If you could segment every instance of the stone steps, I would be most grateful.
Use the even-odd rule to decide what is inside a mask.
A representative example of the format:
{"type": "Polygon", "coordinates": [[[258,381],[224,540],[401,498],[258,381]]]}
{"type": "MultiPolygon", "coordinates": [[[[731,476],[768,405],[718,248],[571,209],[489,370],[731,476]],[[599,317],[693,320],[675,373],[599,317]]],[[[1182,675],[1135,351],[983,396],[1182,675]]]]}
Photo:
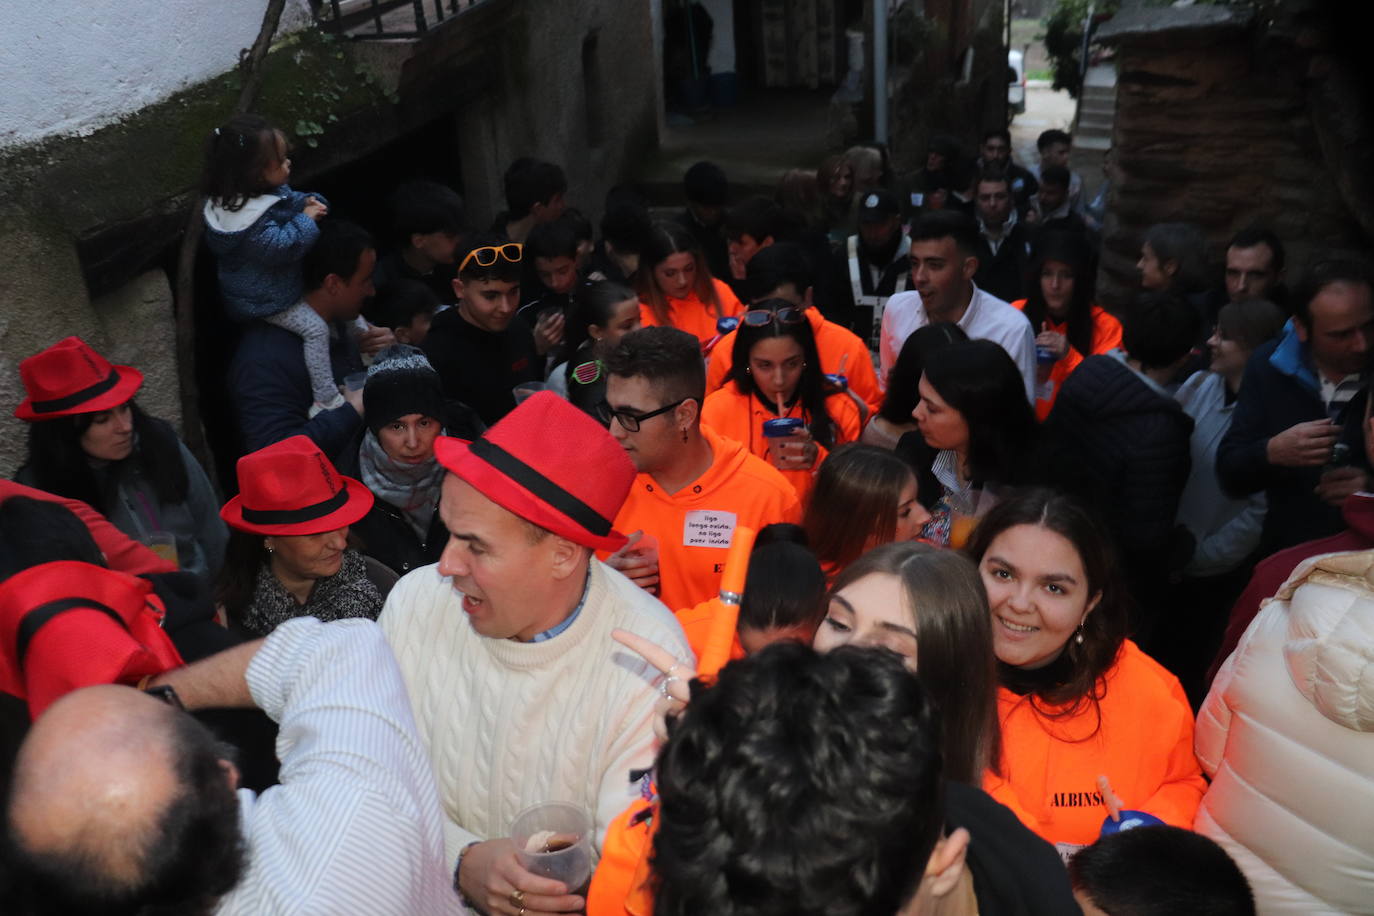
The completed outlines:
{"type": "Polygon", "coordinates": [[[1080,94],[1077,123],[1074,133],[1074,148],[1099,152],[1105,151],[1111,147],[1116,104],[1116,76],[1114,64],[1101,64],[1090,67],[1085,75],[1084,85],[1080,94]]]}

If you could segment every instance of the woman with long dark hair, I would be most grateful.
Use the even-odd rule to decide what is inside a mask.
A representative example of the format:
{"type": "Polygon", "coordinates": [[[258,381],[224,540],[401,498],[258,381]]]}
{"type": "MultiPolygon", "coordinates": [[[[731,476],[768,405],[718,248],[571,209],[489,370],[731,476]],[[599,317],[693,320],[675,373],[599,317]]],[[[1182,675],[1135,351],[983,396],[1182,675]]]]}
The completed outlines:
{"type": "Polygon", "coordinates": [[[920,400],[914,413],[919,431],[904,435],[895,451],[917,471],[920,499],[932,514],[921,537],[939,545],[961,546],[961,528],[952,524],[954,515],[969,515],[979,491],[1035,482],[1039,470],[1036,458],[1039,439],[1038,423],[1026,397],[1024,381],[1012,358],[999,345],[984,339],[949,345],[931,355],[919,384],[920,400]]]}
{"type": "Polygon", "coordinates": [[[721,318],[738,316],[743,310],[742,304],[727,284],[713,277],[702,250],[689,230],[677,222],[657,222],[644,243],[634,281],[642,305],[641,318],[643,326],[670,326],[695,334],[706,352],[723,333],[717,326],[721,318]]]}
{"type": "Polygon", "coordinates": [[[812,487],[813,473],[835,446],[857,439],[860,431],[859,413],[852,398],[827,380],[821,369],[813,332],[803,312],[786,300],[774,299],[756,303],[745,315],[734,341],[731,370],[725,385],[707,397],[702,412],[702,422],[720,434],[745,444],[753,454],[768,460],[790,480],[804,505],[812,487]]]}
{"type": "Polygon", "coordinates": [[[1126,638],[1128,613],[1107,533],[1073,499],[1047,489],[1028,489],[1005,496],[974,529],[965,552],[978,564],[990,607],[993,648],[998,661],[1002,762],[1000,774],[990,774],[985,789],[1018,814],[1026,825],[1052,843],[1074,846],[1090,844],[1099,836],[1116,797],[1123,809],[1142,812],[1170,824],[1190,828],[1205,786],[1193,749],[1193,714],[1178,680],[1126,638]]]}
{"type": "Polygon", "coordinates": [[[865,443],[889,449],[894,449],[902,436],[917,429],[913,415],[920,399],[919,384],[926,361],[933,352],[947,345],[968,340],[967,334],[956,324],[949,322],[937,322],[917,329],[909,335],[903,345],[886,381],[886,392],[881,405],[865,427],[861,439],[865,443]]]}
{"type": "Polygon", "coordinates": [[[228,533],[217,513],[218,499],[205,472],[178,438],[170,423],[144,413],[132,399],[144,381],[142,373],[130,366],[113,366],[78,337],[70,337],[21,362],[20,370],[27,395],[14,414],[29,423],[28,457],[16,476],[18,482],[89,504],[129,537],[150,546],[208,583],[222,564],[228,533]]]}
{"type": "Polygon", "coordinates": [[[1118,319],[1093,303],[1095,266],[1091,252],[1081,233],[1051,230],[1043,233],[1035,244],[1027,285],[1029,297],[1011,303],[1023,311],[1036,334],[1037,358],[1043,352],[1048,359],[1039,365],[1039,391],[1036,402],[1036,414],[1043,421],[1049,414],[1061,384],[1086,357],[1105,353],[1122,345],[1122,328],[1118,319]]]}

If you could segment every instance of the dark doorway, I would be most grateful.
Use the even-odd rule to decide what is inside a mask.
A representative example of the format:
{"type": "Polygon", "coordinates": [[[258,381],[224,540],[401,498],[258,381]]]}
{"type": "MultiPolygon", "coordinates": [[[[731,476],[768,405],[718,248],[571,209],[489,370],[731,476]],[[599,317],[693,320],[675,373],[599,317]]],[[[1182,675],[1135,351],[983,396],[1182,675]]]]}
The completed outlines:
{"type": "MultiPolygon", "coordinates": [[[[445,116],[352,161],[319,174],[307,174],[292,186],[299,190],[321,192],[330,202],[330,218],[348,219],[369,229],[382,251],[391,245],[386,199],[395,188],[405,181],[422,178],[443,183],[462,193],[457,118],[445,116]]],[[[227,498],[237,492],[235,465],[243,450],[236,416],[225,380],[242,329],[228,319],[220,300],[214,255],[202,245],[195,267],[196,361],[202,416],[222,492],[227,498]]],[[[176,249],[173,245],[163,263],[175,283],[176,249]]]]}

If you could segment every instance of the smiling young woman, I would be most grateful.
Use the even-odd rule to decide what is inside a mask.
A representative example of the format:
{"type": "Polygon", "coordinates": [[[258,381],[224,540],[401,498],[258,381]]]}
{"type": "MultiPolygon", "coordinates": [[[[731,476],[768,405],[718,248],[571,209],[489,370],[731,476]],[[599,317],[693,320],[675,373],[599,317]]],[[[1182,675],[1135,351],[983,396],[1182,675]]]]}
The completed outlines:
{"type": "Polygon", "coordinates": [[[1167,823],[1190,828],[1205,785],[1193,749],[1193,715],[1177,679],[1126,638],[1126,611],[1106,534],[1086,511],[1065,496],[1046,489],[1028,489],[1008,495],[981,520],[966,549],[979,568],[988,597],[1000,685],[998,701],[1003,747],[1001,774],[989,773],[983,788],[1017,813],[1028,827],[1062,848],[1088,845],[1096,839],[1108,814],[1098,779],[1105,776],[1126,809],[1143,811],[1167,823]]]}

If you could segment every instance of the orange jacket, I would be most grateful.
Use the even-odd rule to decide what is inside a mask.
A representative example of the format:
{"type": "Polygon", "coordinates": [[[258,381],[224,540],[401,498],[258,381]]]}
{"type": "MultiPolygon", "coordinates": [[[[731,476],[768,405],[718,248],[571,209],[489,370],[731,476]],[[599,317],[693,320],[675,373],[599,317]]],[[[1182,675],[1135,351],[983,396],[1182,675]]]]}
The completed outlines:
{"type": "MultiPolygon", "coordinates": [[[[1093,328],[1091,353],[1081,354],[1070,345],[1066,355],[1055,363],[1051,370],[1050,379],[1053,386],[1051,396],[1047,399],[1037,399],[1036,406],[1037,416],[1042,422],[1048,417],[1063,381],[1078,367],[1086,356],[1102,354],[1122,346],[1122,327],[1118,319],[1095,304],[1091,309],[1093,328]]],[[[1033,329],[1038,335],[1043,329],[1067,335],[1067,323],[1058,324],[1047,319],[1042,328],[1033,329]]],[[[1010,303],[1023,312],[1028,300],[1023,299],[1010,303]]]]}
{"type": "Polygon", "coordinates": [[[1097,786],[1097,776],[1105,774],[1124,808],[1147,812],[1170,824],[1190,829],[1206,785],[1193,750],[1194,717],[1184,692],[1174,676],[1127,639],[1105,678],[1099,718],[1090,704],[1062,719],[1049,719],[1034,711],[1029,699],[1000,688],[998,697],[1003,747],[1003,776],[986,773],[983,788],[1001,803],[1012,809],[1031,830],[1053,844],[1086,845],[1095,841],[1108,814],[1097,786]]]}
{"type": "Polygon", "coordinates": [[[650,854],[657,823],[657,802],[639,798],[609,825],[602,844],[601,857],[593,874],[586,900],[585,916],[652,916],[654,902],[653,889],[651,883],[650,854]]]}
{"type": "MultiPolygon", "coordinates": [[[[717,338],[717,317],[711,308],[700,299],[693,290],[685,299],[668,298],[667,302],[669,325],[696,335],[704,347],[717,338]]],[[[743,306],[729,286],[721,280],[713,278],[712,282],[720,305],[720,316],[739,316],[743,311],[743,306]]],[[[660,324],[648,303],[641,302],[641,324],[646,327],[660,324]]]]}
{"type": "MultiPolygon", "coordinates": [[[[707,396],[702,412],[703,422],[723,435],[744,443],[753,455],[767,461],[767,440],[763,435],[763,423],[780,415],[750,395],[741,394],[736,384],[731,383],[707,396]]],[[[835,445],[857,440],[861,432],[857,405],[846,393],[829,395],[825,403],[833,424],[835,445]]],[[[816,460],[811,469],[780,471],[795,488],[800,504],[805,505],[814,481],[814,474],[829,454],[826,448],[820,446],[816,460]]],[[[801,417],[809,423],[811,419],[797,402],[781,416],[801,417]]]]}
{"type": "Polygon", "coordinates": [[[627,533],[641,529],[658,539],[661,601],[671,610],[690,608],[717,596],[731,536],[737,523],[757,530],[774,522],[799,522],[801,510],[794,490],[779,470],[749,453],[738,441],[724,437],[703,423],[702,432],[714,455],[710,468],[693,483],[669,495],[647,473],[638,474],[615,520],[616,529],[627,533]]]}
{"type": "MultiPolygon", "coordinates": [[[[825,319],[817,308],[809,308],[805,313],[813,332],[824,373],[839,373],[841,364],[850,389],[868,405],[870,413],[877,412],[884,397],[873,365],[872,355],[867,346],[857,335],[842,326],[825,319]]],[[[733,365],[733,349],[736,333],[732,331],[723,337],[712,351],[707,368],[707,393],[722,388],[733,365]]]]}

